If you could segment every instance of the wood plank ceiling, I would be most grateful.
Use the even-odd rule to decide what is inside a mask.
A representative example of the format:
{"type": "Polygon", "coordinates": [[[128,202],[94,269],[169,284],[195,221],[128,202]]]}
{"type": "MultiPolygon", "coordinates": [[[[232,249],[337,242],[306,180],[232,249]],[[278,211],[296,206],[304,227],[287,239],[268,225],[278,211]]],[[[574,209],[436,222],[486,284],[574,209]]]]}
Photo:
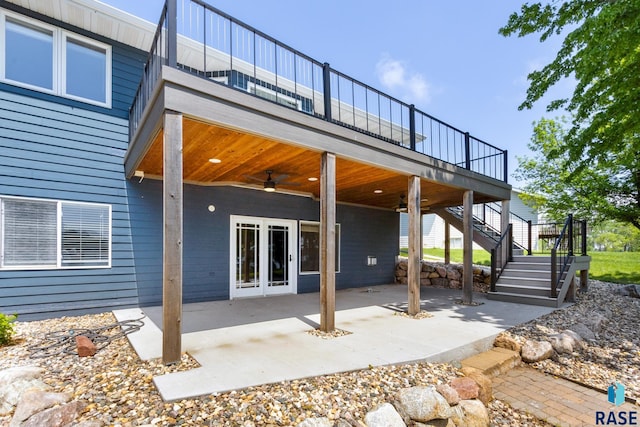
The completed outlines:
{"type": "MultiPolygon", "coordinates": [[[[254,135],[193,120],[185,117],[183,124],[183,176],[186,183],[205,185],[237,185],[262,189],[268,170],[273,171],[272,178],[277,181],[286,176],[276,184],[277,191],[300,194],[319,198],[321,153],[254,135]],[[212,163],[209,159],[218,159],[220,163],[212,163]]],[[[397,208],[401,197],[407,194],[408,176],[403,174],[351,160],[338,158],[336,184],[338,202],[350,203],[393,210],[397,208]]],[[[422,208],[425,212],[430,208],[462,205],[463,189],[421,179],[422,208]]],[[[138,167],[148,177],[162,177],[162,131],[156,137],[138,167]]],[[[476,195],[476,203],[482,202],[482,195],[476,195]]]]}

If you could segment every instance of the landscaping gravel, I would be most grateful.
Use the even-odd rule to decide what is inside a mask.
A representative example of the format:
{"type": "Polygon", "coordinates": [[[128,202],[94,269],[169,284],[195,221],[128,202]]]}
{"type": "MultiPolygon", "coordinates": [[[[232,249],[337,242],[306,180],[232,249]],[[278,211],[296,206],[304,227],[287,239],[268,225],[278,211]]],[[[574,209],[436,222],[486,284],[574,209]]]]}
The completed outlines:
{"type": "MultiPolygon", "coordinates": [[[[360,426],[367,412],[383,402],[391,402],[400,389],[416,385],[442,384],[459,374],[456,365],[423,363],[371,368],[365,370],[278,383],[169,403],[163,402],[152,382],[153,376],[194,368],[198,364],[185,353],[179,365],[165,366],[158,360],[140,361],[125,337],[117,339],[91,357],[80,358],[74,355],[59,355],[35,359],[29,357],[28,347],[40,342],[46,332],[85,328],[93,329],[116,321],[111,313],[71,317],[31,322],[17,322],[14,344],[0,348],[0,369],[18,366],[35,365],[46,369],[44,380],[54,391],[71,393],[75,399],[86,401],[87,405],[78,421],[98,421],[97,425],[114,426],[135,426],[147,424],[162,426],[186,425],[197,426],[294,426],[308,418],[325,417],[333,421],[342,420],[340,425],[360,426]]],[[[590,291],[580,296],[578,303],[512,329],[509,333],[518,339],[542,337],[566,329],[579,319],[596,313],[606,318],[596,339],[573,355],[559,357],[535,364],[536,368],[604,389],[613,379],[627,385],[627,396],[639,397],[640,342],[637,323],[640,318],[640,300],[611,294],[612,284],[592,282],[590,291]]],[[[524,412],[515,410],[503,402],[495,400],[488,405],[493,426],[549,426],[524,412]]],[[[0,417],[0,425],[9,425],[10,417],[0,417]]]]}

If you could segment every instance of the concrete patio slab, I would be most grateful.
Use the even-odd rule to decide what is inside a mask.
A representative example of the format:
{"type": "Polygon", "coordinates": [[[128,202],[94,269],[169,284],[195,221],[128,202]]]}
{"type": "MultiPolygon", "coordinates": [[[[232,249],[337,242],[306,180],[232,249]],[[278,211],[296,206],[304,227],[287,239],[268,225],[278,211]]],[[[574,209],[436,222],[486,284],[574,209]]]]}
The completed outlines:
{"type": "MultiPolygon", "coordinates": [[[[375,366],[423,361],[440,362],[459,361],[490,348],[496,335],[503,330],[553,311],[549,308],[487,300],[483,294],[474,294],[474,301],[480,305],[461,305],[461,290],[421,288],[421,308],[431,314],[431,318],[413,319],[398,314],[406,308],[407,288],[398,284],[336,291],[336,327],[351,333],[336,338],[326,339],[310,334],[319,324],[319,293],[188,304],[183,305],[183,350],[199,362],[201,368],[155,377],[154,382],[164,400],[171,401],[257,385],[354,370],[375,366]]],[[[161,358],[162,307],[114,311],[119,321],[146,316],[145,325],[140,331],[127,335],[141,359],[161,358]]]]}

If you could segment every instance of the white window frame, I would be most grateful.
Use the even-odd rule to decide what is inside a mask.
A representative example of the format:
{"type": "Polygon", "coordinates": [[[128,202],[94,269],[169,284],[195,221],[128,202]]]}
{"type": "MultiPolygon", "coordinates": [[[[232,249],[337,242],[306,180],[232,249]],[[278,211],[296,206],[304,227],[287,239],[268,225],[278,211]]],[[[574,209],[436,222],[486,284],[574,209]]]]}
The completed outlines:
{"type": "Polygon", "coordinates": [[[63,29],[50,25],[34,19],[0,9],[0,32],[2,36],[0,46],[0,81],[9,84],[41,92],[55,95],[106,108],[112,108],[112,50],[111,46],[63,29]],[[40,29],[52,33],[53,63],[53,90],[6,78],[6,39],[5,35],[7,18],[22,24],[40,29]],[[69,39],[95,48],[105,53],[105,102],[66,93],[66,73],[67,67],[66,46],[69,39]]]}
{"type": "MultiPolygon", "coordinates": [[[[303,242],[302,236],[303,226],[306,225],[311,225],[318,226],[318,230],[320,227],[320,222],[316,221],[306,221],[300,220],[298,228],[299,232],[298,241],[298,261],[299,259],[298,270],[300,275],[316,275],[321,273],[318,271],[302,271],[302,248],[301,246],[303,242]]],[[[341,242],[341,224],[336,222],[336,242],[338,251],[336,261],[336,273],[340,273],[341,267],[341,251],[342,247],[341,242]]]]}
{"type": "Polygon", "coordinates": [[[260,98],[265,99],[288,108],[295,109],[302,112],[302,101],[290,96],[279,93],[272,89],[270,89],[261,85],[258,85],[253,82],[249,81],[247,84],[247,92],[260,98]],[[266,94],[270,94],[274,97],[274,101],[264,96],[262,96],[257,92],[261,91],[266,94]],[[279,102],[279,100],[287,101],[287,103],[279,102]]]}
{"type": "Polygon", "coordinates": [[[77,202],[73,201],[18,197],[0,195],[0,271],[5,270],[49,270],[58,269],[62,270],[71,269],[100,269],[111,268],[112,264],[112,205],[108,204],[77,202]],[[57,214],[56,223],[56,264],[13,265],[5,266],[4,263],[5,241],[4,237],[5,227],[5,217],[3,201],[9,199],[30,202],[53,203],[57,204],[56,210],[57,214]],[[64,261],[62,251],[63,247],[62,234],[62,219],[63,205],[72,205],[93,206],[97,207],[108,208],[108,252],[106,264],[94,265],[89,264],[63,265],[64,261]]]}

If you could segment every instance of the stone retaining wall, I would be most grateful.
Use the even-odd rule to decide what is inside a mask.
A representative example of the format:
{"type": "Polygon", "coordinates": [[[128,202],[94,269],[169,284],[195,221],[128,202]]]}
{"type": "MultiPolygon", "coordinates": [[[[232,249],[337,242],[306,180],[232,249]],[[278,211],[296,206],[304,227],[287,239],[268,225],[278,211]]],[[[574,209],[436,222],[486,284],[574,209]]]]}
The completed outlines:
{"type": "MultiPolygon", "coordinates": [[[[447,264],[422,260],[421,262],[420,285],[443,288],[462,289],[463,268],[462,264],[447,264]]],[[[473,290],[477,292],[488,292],[490,288],[491,273],[489,267],[479,266],[473,266],[473,290]]],[[[396,283],[403,284],[407,284],[407,260],[400,258],[396,264],[395,275],[396,283]]]]}

